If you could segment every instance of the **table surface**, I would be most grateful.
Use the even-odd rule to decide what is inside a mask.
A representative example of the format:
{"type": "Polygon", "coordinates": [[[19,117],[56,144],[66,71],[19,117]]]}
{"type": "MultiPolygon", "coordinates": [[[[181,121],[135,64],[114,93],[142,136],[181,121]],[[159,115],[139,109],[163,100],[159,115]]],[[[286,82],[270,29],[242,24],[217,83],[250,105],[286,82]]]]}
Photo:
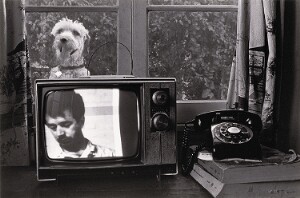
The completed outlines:
{"type": "Polygon", "coordinates": [[[104,178],[98,177],[85,178],[61,179],[56,181],[46,182],[38,182],[36,178],[35,167],[1,167],[1,197],[17,198],[18,197],[26,198],[41,197],[52,197],[57,198],[64,197],[68,197],[72,198],[77,197],[128,197],[132,198],[137,197],[155,197],[157,198],[162,197],[166,198],[177,197],[179,198],[198,197],[204,198],[212,196],[190,176],[186,177],[180,174],[173,176],[162,176],[159,182],[155,176],[114,177],[112,178],[108,177],[104,178]]]}

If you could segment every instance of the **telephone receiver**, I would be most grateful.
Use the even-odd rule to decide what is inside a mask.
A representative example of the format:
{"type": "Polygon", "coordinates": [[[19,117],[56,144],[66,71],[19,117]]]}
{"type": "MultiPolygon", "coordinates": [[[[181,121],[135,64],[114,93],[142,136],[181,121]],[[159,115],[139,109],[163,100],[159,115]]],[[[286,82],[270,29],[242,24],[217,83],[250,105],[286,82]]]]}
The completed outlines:
{"type": "Polygon", "coordinates": [[[198,115],[191,121],[185,123],[185,127],[182,144],[182,168],[183,174],[187,174],[192,170],[193,164],[197,159],[199,152],[205,151],[212,155],[213,160],[220,160],[233,158],[248,159],[261,159],[261,149],[259,141],[259,134],[262,128],[262,122],[260,116],[250,112],[239,110],[221,110],[217,111],[209,112],[198,115]]]}

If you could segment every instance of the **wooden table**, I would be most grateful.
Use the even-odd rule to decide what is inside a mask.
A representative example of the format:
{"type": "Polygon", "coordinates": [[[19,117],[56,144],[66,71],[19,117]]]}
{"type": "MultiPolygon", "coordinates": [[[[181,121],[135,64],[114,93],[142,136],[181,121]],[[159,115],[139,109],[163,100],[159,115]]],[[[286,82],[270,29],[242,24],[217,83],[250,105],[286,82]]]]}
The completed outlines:
{"type": "Polygon", "coordinates": [[[133,198],[136,197],[153,197],[157,198],[162,197],[175,197],[182,198],[195,197],[200,198],[211,197],[209,193],[189,176],[185,177],[180,174],[173,176],[162,176],[159,182],[155,176],[144,176],[104,178],[99,177],[85,178],[64,178],[56,181],[48,182],[38,182],[36,176],[35,167],[2,167],[1,172],[1,198],[16,198],[55,197],[53,198],[68,197],[72,198],[77,197],[125,197],[133,198]]]}

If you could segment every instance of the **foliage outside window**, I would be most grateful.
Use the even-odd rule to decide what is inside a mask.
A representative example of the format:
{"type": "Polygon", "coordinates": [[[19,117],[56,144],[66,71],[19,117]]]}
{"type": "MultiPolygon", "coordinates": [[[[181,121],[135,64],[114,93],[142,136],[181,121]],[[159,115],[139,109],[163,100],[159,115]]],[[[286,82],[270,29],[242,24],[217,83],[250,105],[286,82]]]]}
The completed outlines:
{"type": "MultiPolygon", "coordinates": [[[[150,11],[149,15],[149,70],[150,76],[174,76],[177,80],[177,99],[182,100],[225,100],[227,95],[231,66],[235,49],[237,14],[236,12],[208,12],[201,11],[197,12],[177,11],[150,11]]],[[[235,5],[237,1],[213,0],[151,0],[150,3],[154,5],[218,5],[222,4],[235,5]]]]}

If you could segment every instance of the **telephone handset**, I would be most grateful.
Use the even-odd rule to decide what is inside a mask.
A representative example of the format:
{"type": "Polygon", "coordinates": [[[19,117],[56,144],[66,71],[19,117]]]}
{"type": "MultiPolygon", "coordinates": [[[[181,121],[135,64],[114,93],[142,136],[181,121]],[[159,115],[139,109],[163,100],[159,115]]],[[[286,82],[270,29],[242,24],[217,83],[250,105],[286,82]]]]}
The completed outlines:
{"type": "Polygon", "coordinates": [[[262,122],[259,115],[245,111],[239,110],[224,110],[220,111],[217,111],[200,114],[191,121],[186,123],[183,137],[182,148],[182,168],[184,175],[190,172],[197,157],[199,151],[205,150],[211,153],[214,160],[220,160],[230,158],[255,159],[261,159],[261,149],[259,141],[259,133],[262,128],[262,122]]]}

